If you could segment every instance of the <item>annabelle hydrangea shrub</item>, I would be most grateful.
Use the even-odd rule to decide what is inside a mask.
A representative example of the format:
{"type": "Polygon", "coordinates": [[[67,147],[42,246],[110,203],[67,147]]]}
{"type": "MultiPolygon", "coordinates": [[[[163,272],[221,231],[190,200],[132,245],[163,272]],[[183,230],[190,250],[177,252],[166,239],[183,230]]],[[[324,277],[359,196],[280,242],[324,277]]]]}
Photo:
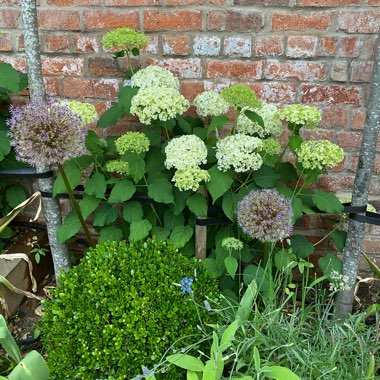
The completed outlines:
{"type": "MultiPolygon", "coordinates": [[[[252,89],[242,84],[233,84],[220,92],[206,91],[200,94],[191,103],[179,93],[179,79],[169,71],[159,66],[152,65],[133,73],[129,85],[120,89],[118,101],[99,118],[98,128],[106,128],[116,123],[127,115],[133,115],[141,124],[141,129],[127,131],[121,136],[103,139],[90,131],[86,138],[86,146],[89,153],[81,158],[82,167],[92,167],[92,172],[84,186],[84,197],[80,204],[87,216],[93,213],[93,227],[100,232],[100,241],[126,239],[137,241],[153,235],[160,239],[169,239],[189,255],[194,255],[195,226],[201,224],[201,219],[207,218],[207,232],[208,268],[215,277],[224,276],[229,287],[238,286],[239,281],[235,276],[239,266],[243,280],[249,283],[255,268],[247,264],[260,252],[271,252],[286,239],[290,239],[296,261],[312,253],[313,247],[302,237],[292,235],[292,225],[304,214],[312,215],[317,212],[342,213],[342,205],[334,194],[312,187],[320,175],[338,164],[344,157],[343,149],[328,141],[303,141],[302,128],[316,129],[321,118],[320,109],[301,104],[291,105],[280,108],[262,101],[252,89]],[[230,250],[220,243],[227,238],[235,239],[243,245],[237,250],[230,250]],[[191,104],[197,113],[196,117],[185,115],[191,104]],[[287,136],[287,142],[280,144],[279,136],[287,136]]],[[[142,36],[121,30],[112,37],[107,45],[130,51],[144,47],[142,36]]],[[[67,237],[72,236],[73,229],[67,226],[67,237]]]]}

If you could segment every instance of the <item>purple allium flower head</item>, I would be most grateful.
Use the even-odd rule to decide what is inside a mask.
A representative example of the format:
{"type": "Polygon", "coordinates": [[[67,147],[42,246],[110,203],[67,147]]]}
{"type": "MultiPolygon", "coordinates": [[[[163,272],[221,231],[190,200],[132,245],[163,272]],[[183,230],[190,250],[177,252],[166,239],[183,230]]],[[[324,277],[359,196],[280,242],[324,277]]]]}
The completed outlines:
{"type": "Polygon", "coordinates": [[[11,144],[14,148],[18,160],[26,162],[33,166],[42,165],[51,165],[55,166],[59,163],[62,163],[68,159],[83,154],[85,150],[84,139],[87,131],[83,126],[82,121],[80,116],[74,113],[66,105],[58,104],[54,99],[41,102],[30,102],[25,105],[17,107],[11,107],[11,118],[6,122],[9,126],[9,136],[11,140],[11,144]]]}
{"type": "Polygon", "coordinates": [[[237,205],[237,220],[239,225],[246,234],[253,238],[255,238],[262,242],[275,242],[283,239],[289,236],[292,231],[292,219],[293,213],[290,200],[282,196],[274,189],[262,189],[264,190],[252,191],[237,205]]]}

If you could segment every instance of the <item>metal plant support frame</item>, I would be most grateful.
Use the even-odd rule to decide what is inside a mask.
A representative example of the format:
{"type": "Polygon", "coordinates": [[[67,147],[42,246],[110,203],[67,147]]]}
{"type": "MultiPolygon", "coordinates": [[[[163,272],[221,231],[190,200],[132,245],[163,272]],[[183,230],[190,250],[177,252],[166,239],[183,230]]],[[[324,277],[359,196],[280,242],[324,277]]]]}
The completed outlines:
{"type": "MultiPolygon", "coordinates": [[[[38,29],[37,14],[36,4],[35,0],[21,0],[21,7],[23,23],[25,51],[28,65],[28,78],[30,95],[31,101],[42,101],[45,97],[45,91],[42,74],[38,29]]],[[[69,268],[70,264],[67,246],[58,242],[57,237],[57,231],[62,223],[61,211],[58,199],[43,198],[44,214],[47,226],[48,235],[54,266],[55,273],[57,274],[61,271],[69,268]]],[[[41,192],[52,192],[53,186],[53,177],[39,178],[38,182],[41,192]]],[[[37,173],[43,173],[51,169],[45,165],[36,167],[37,173]]]]}

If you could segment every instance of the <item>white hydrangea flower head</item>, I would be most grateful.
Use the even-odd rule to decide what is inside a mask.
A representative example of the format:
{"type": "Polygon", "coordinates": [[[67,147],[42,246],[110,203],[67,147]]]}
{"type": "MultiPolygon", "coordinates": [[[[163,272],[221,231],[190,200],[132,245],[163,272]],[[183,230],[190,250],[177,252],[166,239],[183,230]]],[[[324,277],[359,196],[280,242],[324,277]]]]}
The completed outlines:
{"type": "Polygon", "coordinates": [[[134,132],[130,131],[120,136],[120,137],[115,140],[115,147],[117,152],[122,155],[128,151],[133,152],[139,154],[149,151],[150,142],[146,135],[140,132],[134,132]]]}
{"type": "Polygon", "coordinates": [[[178,78],[173,75],[170,71],[159,66],[154,65],[150,65],[145,68],[140,70],[134,74],[131,78],[131,87],[138,87],[141,89],[155,87],[166,87],[178,90],[180,86],[178,78]]]}
{"type": "Polygon", "coordinates": [[[242,250],[244,246],[244,243],[240,240],[233,237],[227,237],[222,240],[221,245],[223,248],[229,251],[235,250],[238,251],[242,250]]]}
{"type": "Polygon", "coordinates": [[[191,190],[193,191],[197,191],[199,187],[200,182],[205,181],[203,182],[207,182],[210,180],[210,176],[207,170],[204,170],[198,167],[186,167],[188,168],[177,170],[175,173],[172,180],[177,188],[181,191],[191,190]]]}
{"type": "Polygon", "coordinates": [[[298,125],[302,125],[308,128],[312,129],[316,129],[321,119],[321,112],[318,108],[301,104],[296,104],[294,105],[290,105],[278,110],[277,112],[277,116],[280,120],[284,120],[292,124],[298,125]]]}
{"type": "Polygon", "coordinates": [[[141,123],[149,125],[155,120],[166,121],[174,118],[176,115],[180,115],[189,108],[189,102],[175,89],[167,87],[146,87],[140,89],[136,95],[132,98],[130,111],[132,115],[134,115],[138,117],[141,123]]]}
{"type": "Polygon", "coordinates": [[[262,139],[263,146],[262,151],[267,154],[272,155],[276,155],[280,153],[282,148],[280,142],[272,138],[262,139]]]}
{"type": "Polygon", "coordinates": [[[207,148],[204,142],[200,138],[195,135],[185,135],[171,139],[165,148],[166,159],[165,164],[166,168],[169,169],[174,168],[178,170],[181,170],[189,168],[195,168],[202,164],[205,164],[207,161],[207,148]]]}
{"type": "Polygon", "coordinates": [[[265,103],[262,103],[262,108],[244,108],[237,118],[237,130],[239,133],[251,135],[257,135],[262,138],[268,137],[270,135],[278,135],[282,132],[283,128],[282,122],[277,116],[277,106],[265,103]],[[264,122],[264,128],[257,123],[250,120],[244,113],[247,109],[256,112],[260,116],[261,116],[264,122]]]}
{"type": "Polygon", "coordinates": [[[349,285],[348,286],[349,277],[341,274],[335,270],[332,270],[329,276],[330,278],[330,285],[329,290],[334,292],[341,291],[346,291],[351,289],[349,285]]]}
{"type": "Polygon", "coordinates": [[[197,114],[204,117],[209,116],[216,116],[224,114],[229,110],[230,106],[223,98],[219,93],[212,91],[205,91],[196,96],[194,103],[197,109],[197,114]]]}
{"type": "Polygon", "coordinates": [[[217,164],[220,171],[226,171],[232,167],[237,172],[246,172],[250,170],[257,170],[262,166],[263,162],[262,157],[256,152],[261,150],[263,146],[262,142],[259,138],[241,134],[237,134],[235,135],[227,136],[217,142],[216,151],[217,164]]]}

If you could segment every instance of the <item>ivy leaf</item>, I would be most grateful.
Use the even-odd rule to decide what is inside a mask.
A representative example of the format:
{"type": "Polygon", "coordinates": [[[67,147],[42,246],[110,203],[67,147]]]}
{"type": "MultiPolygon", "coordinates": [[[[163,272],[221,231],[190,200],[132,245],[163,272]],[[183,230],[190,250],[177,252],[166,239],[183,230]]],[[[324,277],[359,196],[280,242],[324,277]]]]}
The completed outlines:
{"type": "Polygon", "coordinates": [[[139,220],[141,221],[132,222],[130,225],[130,232],[129,239],[131,242],[135,242],[143,239],[147,237],[152,228],[152,224],[147,220],[139,220]]]}
{"type": "Polygon", "coordinates": [[[155,178],[148,186],[148,193],[149,197],[150,197],[157,202],[167,204],[174,203],[174,197],[172,191],[172,186],[170,182],[165,178],[155,178]]]}
{"type": "Polygon", "coordinates": [[[123,233],[121,229],[115,225],[110,225],[102,228],[101,227],[98,244],[107,241],[114,241],[118,242],[122,240],[123,236],[123,233]]]}
{"type": "Polygon", "coordinates": [[[213,117],[207,130],[207,136],[214,131],[217,130],[219,131],[222,128],[228,123],[230,122],[230,120],[227,116],[223,115],[219,115],[214,117],[213,117]]]}
{"type": "Polygon", "coordinates": [[[274,186],[277,181],[278,177],[277,173],[274,170],[274,169],[266,165],[262,165],[256,172],[255,170],[253,177],[256,184],[262,188],[270,188],[274,186]]]}
{"type": "Polygon", "coordinates": [[[238,268],[238,262],[235,258],[231,256],[227,256],[224,261],[225,266],[228,273],[232,278],[234,278],[238,268]]]}
{"type": "Polygon", "coordinates": [[[95,196],[95,197],[100,199],[104,199],[107,186],[107,184],[104,175],[100,173],[94,173],[90,179],[88,180],[84,186],[84,191],[86,194],[95,196]]]}
{"type": "Polygon", "coordinates": [[[117,212],[116,208],[106,203],[105,203],[96,211],[95,216],[93,223],[93,226],[97,226],[101,227],[107,225],[109,225],[116,221],[117,217],[117,212]]]}
{"type": "Polygon", "coordinates": [[[206,217],[208,208],[207,200],[202,194],[198,193],[196,193],[188,198],[186,202],[187,205],[192,213],[193,213],[197,216],[206,217]]]}
{"type": "MultiPolygon", "coordinates": [[[[67,165],[64,169],[64,171],[68,180],[71,189],[75,189],[75,187],[79,185],[81,177],[81,171],[74,165],[67,165]]],[[[66,193],[67,193],[67,189],[60,173],[59,173],[53,184],[53,196],[54,198],[57,194],[66,193]]]]}
{"type": "Polygon", "coordinates": [[[118,106],[127,114],[131,113],[130,112],[131,103],[132,99],[137,93],[139,89],[140,88],[128,86],[124,86],[120,89],[119,93],[118,106]]]}
{"type": "Polygon", "coordinates": [[[136,189],[135,185],[130,181],[128,179],[124,179],[117,182],[112,190],[108,199],[109,204],[110,203],[114,203],[123,202],[129,200],[132,196],[135,193],[136,189]]]}
{"type": "Polygon", "coordinates": [[[72,237],[76,235],[76,233],[80,230],[81,226],[80,222],[75,213],[72,211],[67,215],[62,224],[58,229],[57,232],[57,239],[59,243],[63,243],[72,237]]]}
{"type": "Polygon", "coordinates": [[[4,131],[0,131],[0,161],[4,159],[4,158],[11,150],[10,140],[4,131]]]}
{"type": "Polygon", "coordinates": [[[314,245],[306,239],[306,237],[302,235],[294,235],[291,239],[291,245],[293,254],[294,254],[299,258],[306,258],[310,256],[314,251],[314,245]]]}
{"type": "Polygon", "coordinates": [[[21,186],[17,185],[12,185],[6,188],[5,197],[7,202],[11,208],[15,208],[21,203],[26,200],[27,196],[25,191],[21,186]]]}
{"type": "Polygon", "coordinates": [[[347,232],[342,230],[337,229],[332,232],[331,237],[338,251],[342,252],[346,244],[347,232]]]}
{"type": "Polygon", "coordinates": [[[191,226],[187,225],[188,226],[176,226],[171,233],[169,239],[172,241],[175,248],[183,248],[190,240],[193,234],[193,229],[191,226]]]}
{"type": "Polygon", "coordinates": [[[124,109],[117,104],[116,104],[112,106],[102,114],[98,120],[97,125],[98,128],[107,128],[111,126],[116,125],[119,121],[125,117],[127,113],[124,110],[124,109]]]}
{"type": "Polygon", "coordinates": [[[140,203],[134,201],[124,206],[123,211],[123,217],[127,222],[131,223],[142,220],[143,216],[143,211],[142,207],[140,203]]]}
{"type": "Polygon", "coordinates": [[[341,203],[337,197],[331,192],[328,192],[320,190],[316,190],[313,195],[312,199],[316,206],[322,211],[329,213],[335,213],[341,215],[343,211],[343,207],[341,203]]]}
{"type": "Polygon", "coordinates": [[[226,192],[231,186],[233,182],[233,179],[230,172],[222,172],[218,170],[216,165],[208,169],[210,176],[210,181],[205,184],[210,193],[212,197],[214,202],[226,192]]]}

